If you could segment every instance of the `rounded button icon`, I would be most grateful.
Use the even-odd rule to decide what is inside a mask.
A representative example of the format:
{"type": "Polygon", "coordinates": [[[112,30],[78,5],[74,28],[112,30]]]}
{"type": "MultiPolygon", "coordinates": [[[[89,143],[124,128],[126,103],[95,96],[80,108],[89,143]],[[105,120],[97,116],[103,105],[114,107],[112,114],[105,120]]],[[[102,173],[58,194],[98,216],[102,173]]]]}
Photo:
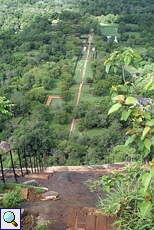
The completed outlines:
{"type": "Polygon", "coordinates": [[[4,213],[3,217],[4,221],[8,223],[12,223],[16,228],[18,225],[15,221],[15,216],[13,212],[9,211],[8,211],[4,213]]]}

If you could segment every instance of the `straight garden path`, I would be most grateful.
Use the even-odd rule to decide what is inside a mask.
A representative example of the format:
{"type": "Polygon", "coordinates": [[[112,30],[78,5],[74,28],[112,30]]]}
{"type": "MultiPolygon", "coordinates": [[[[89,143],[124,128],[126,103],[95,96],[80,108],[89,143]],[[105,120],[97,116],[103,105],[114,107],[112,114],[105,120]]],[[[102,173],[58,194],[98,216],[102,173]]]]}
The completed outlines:
{"type": "MultiPolygon", "coordinates": [[[[91,45],[93,35],[90,34],[89,41],[88,49],[86,58],[83,71],[82,78],[79,88],[78,94],[77,97],[76,104],[77,106],[80,100],[82,89],[82,88],[84,81],[85,74],[86,72],[87,64],[89,56],[91,45]]],[[[69,139],[71,136],[72,132],[74,132],[76,127],[77,121],[75,120],[78,120],[73,117],[71,125],[69,139]]]]}

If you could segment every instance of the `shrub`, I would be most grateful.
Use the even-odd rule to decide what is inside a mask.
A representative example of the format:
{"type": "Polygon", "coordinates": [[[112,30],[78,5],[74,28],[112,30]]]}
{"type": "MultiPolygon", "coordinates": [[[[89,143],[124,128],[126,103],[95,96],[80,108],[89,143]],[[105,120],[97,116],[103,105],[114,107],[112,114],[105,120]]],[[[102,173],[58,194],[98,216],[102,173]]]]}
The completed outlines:
{"type": "Polygon", "coordinates": [[[10,191],[6,194],[4,195],[3,202],[3,207],[6,208],[13,208],[18,207],[19,203],[24,201],[25,200],[23,196],[22,191],[20,187],[16,187],[16,190],[14,191],[10,191]]]}
{"type": "MultiPolygon", "coordinates": [[[[99,193],[103,191],[107,192],[104,198],[100,197],[99,201],[97,205],[99,208],[99,212],[107,213],[112,216],[115,216],[118,220],[114,224],[118,224],[119,226],[117,230],[125,229],[126,230],[150,230],[154,229],[154,215],[153,217],[154,209],[154,204],[153,197],[154,193],[153,191],[154,175],[154,171],[153,166],[149,165],[140,166],[140,161],[135,166],[131,167],[127,166],[127,170],[123,173],[114,173],[107,175],[102,176],[99,181],[92,181],[90,180],[86,182],[89,187],[91,192],[98,191],[99,193]],[[147,171],[151,171],[148,174],[147,171]]],[[[151,163],[154,164],[154,159],[151,163]]]]}

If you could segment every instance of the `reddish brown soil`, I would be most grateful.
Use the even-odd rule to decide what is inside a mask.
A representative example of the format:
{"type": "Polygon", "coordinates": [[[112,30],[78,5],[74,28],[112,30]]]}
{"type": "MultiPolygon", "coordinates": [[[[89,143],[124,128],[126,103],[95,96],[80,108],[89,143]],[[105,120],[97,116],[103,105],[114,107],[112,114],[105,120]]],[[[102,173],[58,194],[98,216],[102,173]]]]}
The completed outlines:
{"type": "Polygon", "coordinates": [[[43,195],[42,197],[41,193],[37,193],[35,188],[31,189],[30,188],[28,195],[28,201],[30,202],[34,202],[41,201],[42,198],[43,200],[43,195]]]}
{"type": "MultiPolygon", "coordinates": [[[[22,218],[21,222],[21,226],[22,230],[33,230],[36,225],[37,217],[39,214],[39,212],[34,212],[32,213],[28,212],[28,214],[27,212],[23,218],[22,218]]],[[[42,198],[43,200],[43,195],[42,197],[41,193],[37,193],[35,188],[31,189],[29,189],[28,196],[28,197],[27,201],[30,202],[36,202],[41,201],[42,198]]]]}

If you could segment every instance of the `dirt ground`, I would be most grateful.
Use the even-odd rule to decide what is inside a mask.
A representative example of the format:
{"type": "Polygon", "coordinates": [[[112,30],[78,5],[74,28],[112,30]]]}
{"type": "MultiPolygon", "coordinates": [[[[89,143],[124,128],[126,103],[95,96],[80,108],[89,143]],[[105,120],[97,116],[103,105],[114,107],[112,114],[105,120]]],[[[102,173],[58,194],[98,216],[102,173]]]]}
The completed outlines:
{"type": "MultiPolygon", "coordinates": [[[[58,192],[59,196],[59,200],[40,201],[41,197],[42,196],[38,197],[34,190],[31,190],[28,197],[29,201],[22,203],[20,207],[28,210],[27,216],[23,219],[22,224],[22,230],[30,230],[30,224],[34,223],[38,214],[42,219],[51,221],[51,226],[47,229],[56,230],[66,230],[66,225],[65,223],[68,212],[69,213],[77,212],[84,207],[94,207],[98,199],[97,193],[91,193],[87,187],[84,183],[89,179],[97,179],[103,174],[101,173],[93,174],[95,173],[70,172],[63,172],[54,172],[53,175],[50,175],[49,180],[35,179],[43,186],[49,188],[50,191],[54,191],[58,192]]],[[[19,178],[20,182],[26,181],[26,178],[19,178]]]]}

